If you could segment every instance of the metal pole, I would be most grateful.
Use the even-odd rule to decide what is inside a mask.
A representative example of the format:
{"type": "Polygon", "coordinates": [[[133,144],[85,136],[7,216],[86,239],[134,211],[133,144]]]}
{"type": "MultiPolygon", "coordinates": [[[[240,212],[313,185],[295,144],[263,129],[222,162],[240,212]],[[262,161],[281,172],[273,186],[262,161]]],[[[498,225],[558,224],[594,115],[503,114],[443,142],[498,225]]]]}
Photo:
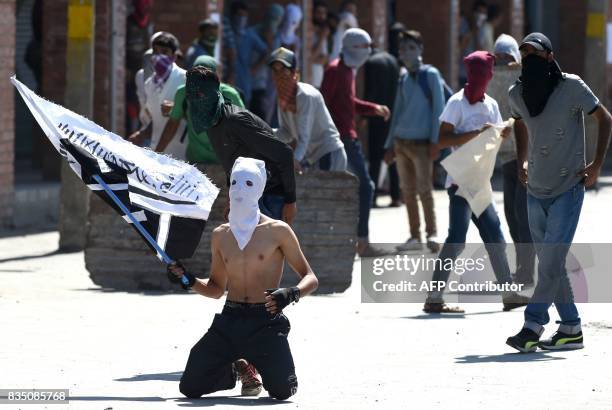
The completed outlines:
{"type": "MultiPolygon", "coordinates": [[[[104,181],[99,175],[92,175],[93,179],[100,184],[108,195],[127,217],[136,228],[147,241],[158,253],[166,264],[173,264],[175,261],[171,259],[159,245],[156,241],[146,230],[123,203],[119,199],[109,186],[104,181]]],[[[181,278],[182,283],[188,286],[189,282],[188,279],[183,275],[181,278]]]]}

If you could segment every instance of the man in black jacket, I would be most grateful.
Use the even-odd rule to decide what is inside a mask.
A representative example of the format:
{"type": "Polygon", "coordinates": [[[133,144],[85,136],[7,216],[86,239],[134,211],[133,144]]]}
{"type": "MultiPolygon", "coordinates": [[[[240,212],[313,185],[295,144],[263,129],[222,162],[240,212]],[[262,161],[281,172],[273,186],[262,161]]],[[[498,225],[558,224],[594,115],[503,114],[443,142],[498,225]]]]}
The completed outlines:
{"type": "Polygon", "coordinates": [[[228,178],[235,160],[240,156],[264,160],[268,175],[266,187],[260,202],[260,208],[263,213],[275,219],[281,219],[291,224],[297,212],[293,155],[291,148],[284,143],[274,138],[272,129],[261,119],[249,111],[225,102],[219,90],[219,79],[216,73],[203,67],[194,67],[187,72],[186,87],[186,97],[195,132],[207,131],[212,146],[228,178]]]}

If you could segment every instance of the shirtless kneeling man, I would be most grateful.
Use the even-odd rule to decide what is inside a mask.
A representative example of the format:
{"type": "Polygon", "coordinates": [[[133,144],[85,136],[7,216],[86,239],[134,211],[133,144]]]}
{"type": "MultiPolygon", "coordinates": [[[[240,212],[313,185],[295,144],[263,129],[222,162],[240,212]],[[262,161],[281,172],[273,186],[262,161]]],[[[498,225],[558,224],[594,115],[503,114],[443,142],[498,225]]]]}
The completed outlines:
{"type": "Polygon", "coordinates": [[[266,170],[264,161],[249,158],[239,157],[234,164],[230,179],[229,196],[230,200],[229,223],[221,225],[213,231],[211,240],[212,256],[211,274],[207,280],[199,279],[184,270],[180,263],[169,265],[169,271],[178,277],[185,275],[194,291],[206,297],[220,298],[228,288],[225,306],[220,314],[216,314],[209,330],[192,348],[180,383],[180,391],[190,399],[214,392],[234,388],[241,363],[254,371],[253,366],[260,371],[264,387],[272,398],[284,400],[296,393],[298,384],[292,356],[287,338],[290,328],[289,320],[282,312],[283,308],[317,289],[318,281],[301,250],[296,236],[288,224],[261,214],[258,205],[266,183],[266,170]],[[297,286],[290,288],[278,288],[282,275],[285,258],[301,279],[297,286]]]}

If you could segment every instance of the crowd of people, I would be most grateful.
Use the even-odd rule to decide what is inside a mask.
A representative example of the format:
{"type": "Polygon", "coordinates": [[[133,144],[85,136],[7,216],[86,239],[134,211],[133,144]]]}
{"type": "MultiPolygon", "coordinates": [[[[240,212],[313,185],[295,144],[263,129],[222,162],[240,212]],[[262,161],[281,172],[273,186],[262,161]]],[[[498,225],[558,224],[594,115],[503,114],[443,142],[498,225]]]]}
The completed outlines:
{"type": "MultiPolygon", "coordinates": [[[[532,299],[514,292],[502,292],[503,310],[526,306],[524,327],[506,343],[519,350],[581,348],[584,339],[564,264],[579,218],[585,188],[595,183],[608,146],[612,121],[610,114],[578,76],[561,72],[548,37],[538,32],[529,35],[520,42],[505,33],[492,40],[500,12],[476,1],[472,16],[463,20],[459,45],[463,51],[461,89],[453,93],[438,69],[422,60],[426,42],[420,33],[396,22],[389,30],[389,50],[377,49],[366,31],[358,27],[356,3],[346,0],[337,15],[330,13],[325,3],[315,2],[313,13],[314,34],[311,44],[303,44],[297,32],[302,20],[302,10],[295,4],[269,6],[261,23],[249,26],[249,8],[243,1],[232,2],[222,25],[224,41],[219,61],[213,56],[220,25],[209,18],[199,25],[199,37],[189,46],[181,69],[177,63],[180,44],[173,34],[161,31],[151,36],[151,50],[143,52],[143,67],[136,77],[142,127],[129,137],[131,141],[197,164],[221,164],[229,178],[238,156],[263,160],[269,173],[256,200],[263,215],[290,223],[296,215],[295,175],[310,169],[351,172],[359,179],[359,209],[357,253],[362,257],[378,257],[390,253],[369,244],[369,214],[375,203],[382,162],[387,163],[392,204],[405,203],[411,236],[395,251],[419,251],[426,248],[442,259],[455,259],[463,250],[470,221],[475,223],[487,251],[498,283],[536,286],[532,299]],[[433,196],[434,164],[443,151],[454,151],[492,127],[497,127],[503,140],[498,156],[503,169],[505,217],[518,254],[516,272],[511,272],[506,254],[506,242],[494,202],[476,215],[450,176],[445,184],[449,198],[449,225],[446,240],[439,239],[433,196]],[[584,113],[594,116],[600,126],[595,161],[585,163],[584,113]],[[539,340],[549,317],[547,311],[554,301],[562,322],[552,339],[539,340]],[[357,132],[357,115],[369,118],[368,148],[366,153],[357,132]],[[356,97],[356,73],[364,67],[364,100],[356,97]],[[299,75],[305,63],[312,64],[311,84],[302,82],[299,75]],[[311,59],[306,63],[299,56],[309,46],[311,59]],[[539,261],[535,284],[535,255],[539,261]],[[421,227],[421,209],[425,221],[424,233],[421,227]]],[[[458,313],[464,310],[444,304],[443,287],[430,291],[423,309],[426,313],[458,313]]],[[[441,268],[432,273],[434,282],[447,282],[451,272],[441,268]]],[[[292,389],[287,385],[282,396],[292,389]]]]}

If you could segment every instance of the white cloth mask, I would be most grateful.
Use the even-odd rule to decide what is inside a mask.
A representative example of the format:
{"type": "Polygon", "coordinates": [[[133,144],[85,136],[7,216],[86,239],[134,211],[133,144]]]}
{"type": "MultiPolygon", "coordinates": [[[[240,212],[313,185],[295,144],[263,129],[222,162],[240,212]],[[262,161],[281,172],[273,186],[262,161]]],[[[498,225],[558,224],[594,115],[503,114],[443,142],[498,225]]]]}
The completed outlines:
{"type": "Polygon", "coordinates": [[[236,240],[240,249],[243,250],[250,240],[257,225],[258,225],[261,215],[259,208],[258,202],[262,195],[266,184],[267,177],[265,165],[264,161],[251,158],[238,157],[233,166],[230,178],[229,198],[230,202],[229,221],[230,229],[236,240]]]}

